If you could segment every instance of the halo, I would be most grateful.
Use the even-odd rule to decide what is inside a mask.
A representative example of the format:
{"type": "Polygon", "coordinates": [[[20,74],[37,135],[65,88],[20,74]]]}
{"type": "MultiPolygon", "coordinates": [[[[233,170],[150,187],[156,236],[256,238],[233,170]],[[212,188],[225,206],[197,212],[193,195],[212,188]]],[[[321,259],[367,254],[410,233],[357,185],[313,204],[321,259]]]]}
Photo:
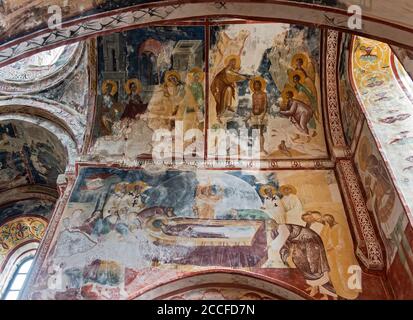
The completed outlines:
{"type": "Polygon", "coordinates": [[[299,84],[303,84],[305,79],[306,78],[304,73],[300,70],[294,70],[289,73],[289,78],[290,84],[294,84],[294,80],[293,80],[296,75],[298,75],[300,78],[299,84]]]}
{"type": "Polygon", "coordinates": [[[260,76],[256,76],[249,81],[249,85],[252,92],[255,92],[254,87],[254,85],[255,81],[259,81],[261,83],[262,91],[265,91],[266,87],[267,84],[265,79],[260,76]]]}
{"type": "Polygon", "coordinates": [[[112,89],[110,93],[111,96],[113,96],[117,93],[118,87],[117,83],[115,81],[111,80],[104,80],[102,86],[102,93],[105,94],[107,93],[107,86],[108,84],[112,84],[112,89]]]}
{"type": "Polygon", "coordinates": [[[297,194],[297,190],[293,185],[289,184],[284,184],[286,185],[282,185],[279,189],[280,193],[284,195],[285,191],[285,189],[289,188],[290,189],[291,189],[293,194],[297,194]]]}
{"type": "Polygon", "coordinates": [[[263,197],[271,196],[271,197],[275,195],[276,193],[276,188],[274,186],[268,184],[260,186],[258,193],[263,197]],[[267,191],[269,188],[271,193],[270,196],[267,191]]]}
{"type": "Polygon", "coordinates": [[[283,101],[286,102],[288,101],[287,93],[290,92],[294,93],[293,94],[293,97],[295,97],[298,95],[298,91],[295,88],[295,87],[289,84],[286,84],[281,94],[283,101]]]}
{"type": "Polygon", "coordinates": [[[120,191],[122,186],[124,186],[128,184],[124,182],[119,182],[121,183],[116,184],[114,190],[116,192],[120,191]]]}
{"type": "Polygon", "coordinates": [[[295,68],[297,60],[300,59],[302,59],[303,63],[303,67],[305,70],[308,66],[309,58],[306,53],[298,53],[294,55],[291,62],[291,65],[295,68]]]}
{"type": "Polygon", "coordinates": [[[166,72],[164,77],[164,81],[166,82],[170,82],[169,77],[174,76],[180,81],[181,80],[181,76],[180,75],[177,71],[173,70],[170,70],[166,72]]]}
{"type": "Polygon", "coordinates": [[[198,67],[195,67],[191,69],[189,73],[191,76],[192,77],[196,74],[200,75],[199,76],[199,80],[202,81],[204,80],[204,73],[202,69],[198,67]]]}
{"type": "Polygon", "coordinates": [[[133,79],[128,79],[124,85],[125,92],[129,95],[131,94],[130,84],[134,83],[136,87],[135,93],[137,94],[141,92],[142,88],[141,82],[137,79],[135,78],[131,78],[133,79]]]}
{"type": "Polygon", "coordinates": [[[138,182],[129,183],[127,187],[128,191],[132,191],[134,190],[136,186],[140,186],[143,190],[144,189],[148,186],[147,185],[145,182],[141,181],[136,181],[138,182]]]}
{"type": "Polygon", "coordinates": [[[226,67],[228,65],[229,61],[235,59],[236,61],[236,69],[239,69],[241,64],[240,57],[237,55],[230,55],[226,57],[224,61],[226,67]]]}

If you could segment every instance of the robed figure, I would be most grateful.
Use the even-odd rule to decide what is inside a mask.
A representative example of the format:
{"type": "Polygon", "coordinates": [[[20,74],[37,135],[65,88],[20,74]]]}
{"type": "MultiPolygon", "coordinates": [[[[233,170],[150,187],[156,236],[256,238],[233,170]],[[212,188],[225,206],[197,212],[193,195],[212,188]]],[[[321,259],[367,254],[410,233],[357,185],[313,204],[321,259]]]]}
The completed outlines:
{"type": "Polygon", "coordinates": [[[228,110],[235,112],[236,90],[236,83],[248,79],[248,77],[239,73],[238,71],[240,67],[240,60],[238,56],[232,55],[227,58],[227,62],[225,67],[217,74],[212,82],[211,87],[212,93],[214,97],[216,104],[216,111],[219,122],[221,120],[221,116],[228,110]]]}
{"type": "Polygon", "coordinates": [[[318,293],[322,293],[323,297],[328,299],[327,296],[337,297],[335,290],[330,281],[329,274],[330,269],[327,258],[322,239],[318,234],[309,228],[292,224],[281,224],[272,229],[271,238],[279,240],[280,248],[279,252],[282,261],[287,265],[290,258],[293,263],[305,278],[306,282],[310,287],[306,290],[310,291],[310,296],[314,296],[318,293]]]}

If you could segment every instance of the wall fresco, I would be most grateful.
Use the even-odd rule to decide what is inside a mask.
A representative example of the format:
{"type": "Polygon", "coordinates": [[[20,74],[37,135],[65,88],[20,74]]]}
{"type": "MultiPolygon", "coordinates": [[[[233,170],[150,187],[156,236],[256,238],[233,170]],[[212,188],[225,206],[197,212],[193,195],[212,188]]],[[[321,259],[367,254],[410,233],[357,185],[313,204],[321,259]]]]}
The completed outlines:
{"type": "Polygon", "coordinates": [[[92,151],[96,154],[125,158],[134,160],[139,157],[151,157],[153,146],[152,136],[156,130],[174,130],[176,120],[181,121],[184,135],[188,130],[197,128],[203,132],[204,104],[204,27],[150,27],[100,38],[99,43],[99,91],[98,108],[95,124],[94,135],[97,139],[92,151]]]}
{"type": "Polygon", "coordinates": [[[248,24],[244,25],[225,25],[212,28],[211,33],[210,66],[209,131],[222,129],[229,130],[234,129],[259,130],[261,157],[269,159],[282,158],[322,158],[327,156],[321,111],[319,84],[319,64],[320,30],[280,24],[248,24]]]}
{"type": "Polygon", "coordinates": [[[44,235],[47,225],[47,220],[41,217],[29,216],[30,217],[17,217],[0,225],[0,269],[4,260],[11,251],[18,246],[30,241],[40,241],[44,235]]]}
{"type": "Polygon", "coordinates": [[[269,172],[221,171],[185,171],[171,170],[156,172],[144,170],[126,170],[103,168],[85,168],[81,171],[40,275],[32,289],[31,298],[66,299],[124,299],[138,290],[142,290],[149,285],[158,284],[192,272],[219,268],[246,270],[271,274],[272,270],[290,268],[294,274],[291,278],[291,284],[317,298],[330,299],[340,298],[356,299],[360,290],[349,288],[346,283],[349,277],[346,273],[350,265],[358,265],[335,176],[332,171],[291,171],[269,172]],[[45,285],[58,274],[63,275],[64,283],[60,289],[52,290],[45,285]]]}
{"type": "Polygon", "coordinates": [[[404,233],[409,222],[394,186],[392,179],[380,154],[376,146],[374,139],[367,126],[364,125],[362,133],[356,153],[355,161],[360,175],[367,199],[367,207],[373,213],[381,232],[387,254],[387,265],[390,267],[396,255],[403,257],[403,262],[410,280],[413,281],[412,274],[408,262],[409,261],[413,262],[413,252],[409,243],[406,239],[404,233]]]}
{"type": "Polygon", "coordinates": [[[412,102],[409,96],[400,84],[392,66],[392,60],[398,63],[397,58],[392,57],[391,49],[387,44],[364,38],[357,37],[353,46],[353,76],[366,116],[371,123],[374,136],[380,144],[381,152],[389,163],[392,175],[396,182],[396,186],[401,192],[405,202],[411,210],[413,203],[411,190],[413,183],[413,172],[411,146],[413,139],[411,129],[413,125],[413,113],[412,102]]]}
{"type": "Polygon", "coordinates": [[[350,75],[349,64],[351,60],[351,46],[352,36],[349,34],[344,34],[342,40],[340,61],[339,62],[339,85],[340,105],[341,119],[347,144],[351,146],[354,139],[358,122],[362,117],[362,112],[359,107],[357,99],[352,88],[350,75]]]}

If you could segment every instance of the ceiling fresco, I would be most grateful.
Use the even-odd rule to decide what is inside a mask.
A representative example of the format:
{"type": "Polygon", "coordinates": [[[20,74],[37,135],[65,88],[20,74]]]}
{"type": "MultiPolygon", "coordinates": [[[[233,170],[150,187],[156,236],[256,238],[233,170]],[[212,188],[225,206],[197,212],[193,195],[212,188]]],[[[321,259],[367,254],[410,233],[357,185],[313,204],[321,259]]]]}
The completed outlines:
{"type": "Polygon", "coordinates": [[[37,184],[49,186],[55,189],[57,176],[65,170],[67,158],[67,152],[56,137],[49,132],[34,125],[19,121],[0,122],[0,130],[2,138],[0,142],[0,190],[4,190],[15,187],[30,184],[37,184]]]}
{"type": "Polygon", "coordinates": [[[44,217],[49,220],[55,204],[54,202],[49,200],[35,199],[26,199],[28,200],[23,200],[15,202],[9,203],[0,207],[0,224],[5,220],[17,216],[26,215],[30,215],[35,214],[44,217]]]}
{"type": "Polygon", "coordinates": [[[70,57],[74,54],[77,44],[59,47],[51,50],[39,53],[2,68],[0,70],[0,78],[2,81],[9,82],[16,84],[27,82],[39,81],[46,77],[56,72],[69,62],[70,57]]]}

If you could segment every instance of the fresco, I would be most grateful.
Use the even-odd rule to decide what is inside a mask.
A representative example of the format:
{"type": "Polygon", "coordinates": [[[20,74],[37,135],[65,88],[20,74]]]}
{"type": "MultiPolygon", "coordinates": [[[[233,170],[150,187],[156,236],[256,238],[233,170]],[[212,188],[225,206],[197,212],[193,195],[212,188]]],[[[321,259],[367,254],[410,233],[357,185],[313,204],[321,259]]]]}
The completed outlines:
{"type": "Polygon", "coordinates": [[[7,256],[12,250],[18,246],[30,241],[39,241],[43,238],[47,225],[47,220],[41,217],[30,216],[26,217],[17,217],[4,223],[0,225],[0,268],[2,267],[2,263],[7,256]]]}
{"type": "Polygon", "coordinates": [[[242,24],[238,25],[225,25],[213,27],[211,31],[210,65],[209,70],[210,83],[209,106],[209,131],[221,129],[229,130],[258,129],[261,153],[258,157],[267,159],[284,158],[323,158],[327,157],[322,120],[319,84],[319,58],[320,30],[283,24],[242,24]]]}
{"type": "Polygon", "coordinates": [[[199,129],[203,134],[204,105],[204,27],[150,27],[134,30],[123,34],[119,33],[99,39],[99,99],[94,134],[97,140],[92,151],[97,154],[122,157],[130,159],[152,157],[152,138],[155,131],[160,130],[174,130],[176,120],[182,123],[182,134],[186,134],[189,129],[199,129]]]}
{"type": "Polygon", "coordinates": [[[397,59],[392,56],[390,47],[386,44],[365,38],[357,37],[353,46],[353,75],[355,84],[366,115],[372,124],[372,130],[374,137],[380,142],[382,154],[389,163],[397,187],[401,192],[405,202],[411,210],[413,206],[413,195],[411,191],[413,186],[413,156],[412,152],[413,134],[411,129],[413,125],[412,97],[403,89],[402,81],[394,71],[393,62],[398,64],[398,69],[402,68],[397,59]]]}
{"type": "Polygon", "coordinates": [[[50,50],[42,52],[20,60],[14,63],[1,68],[0,69],[0,81],[11,82],[17,84],[21,84],[27,82],[39,81],[55,73],[67,63],[75,52],[78,44],[72,44],[67,46],[63,46],[50,50]]]}
{"type": "MultiPolygon", "coordinates": [[[[211,35],[209,53],[209,88],[205,88],[204,27],[150,27],[104,37],[99,39],[99,96],[94,133],[96,141],[92,149],[92,153],[119,159],[151,158],[153,152],[160,146],[154,137],[162,130],[180,134],[184,140],[182,152],[187,152],[187,146],[195,148],[198,156],[204,156],[204,138],[208,145],[209,157],[217,155],[217,134],[234,132],[238,134],[245,131],[252,140],[256,131],[261,153],[256,157],[266,159],[323,159],[328,157],[326,148],[322,117],[319,84],[319,64],[320,30],[282,24],[243,24],[211,27],[211,35]],[[204,137],[205,122],[208,121],[208,137],[204,137]],[[205,90],[209,90],[209,101],[205,102],[205,90]],[[287,51],[286,42],[294,49],[287,51]]],[[[225,149],[222,154],[218,153],[220,159],[235,155],[225,149]]],[[[242,154],[234,154],[239,158],[243,158],[242,154]]]]}
{"type": "Polygon", "coordinates": [[[31,294],[31,299],[125,299],[136,291],[197,271],[221,268],[244,270],[271,275],[273,271],[291,269],[290,277],[291,283],[318,299],[357,298],[360,290],[348,288],[348,266],[358,266],[343,206],[334,173],[330,171],[299,171],[259,172],[202,170],[192,171],[171,170],[154,172],[145,170],[127,170],[103,168],[82,168],[80,173],[45,262],[31,294]],[[56,290],[47,289],[46,283],[53,282],[59,274],[64,279],[56,290]]]}
{"type": "Polygon", "coordinates": [[[34,125],[20,121],[0,122],[0,133],[1,137],[0,144],[0,190],[3,190],[27,184],[34,184],[49,185],[55,188],[57,176],[65,171],[67,154],[64,148],[57,139],[49,132],[34,125]]]}
{"type": "Polygon", "coordinates": [[[381,232],[384,242],[387,254],[388,265],[389,267],[392,263],[397,253],[400,257],[411,282],[413,280],[412,273],[409,266],[409,261],[413,263],[413,252],[405,236],[405,230],[409,222],[394,186],[390,175],[387,170],[386,166],[377,148],[374,139],[366,125],[363,128],[359,144],[356,153],[355,162],[361,177],[362,182],[367,198],[367,208],[373,213],[381,232]]]}
{"type": "Polygon", "coordinates": [[[35,214],[46,218],[47,220],[53,212],[54,202],[48,200],[36,199],[29,199],[10,203],[6,205],[0,206],[0,222],[15,216],[35,214]]]}
{"type": "Polygon", "coordinates": [[[339,85],[340,105],[341,119],[346,141],[350,147],[354,141],[357,125],[359,121],[362,117],[362,113],[359,107],[357,99],[352,88],[349,72],[349,65],[351,57],[351,41],[352,37],[347,33],[342,41],[341,50],[341,55],[339,63],[339,85]]]}

